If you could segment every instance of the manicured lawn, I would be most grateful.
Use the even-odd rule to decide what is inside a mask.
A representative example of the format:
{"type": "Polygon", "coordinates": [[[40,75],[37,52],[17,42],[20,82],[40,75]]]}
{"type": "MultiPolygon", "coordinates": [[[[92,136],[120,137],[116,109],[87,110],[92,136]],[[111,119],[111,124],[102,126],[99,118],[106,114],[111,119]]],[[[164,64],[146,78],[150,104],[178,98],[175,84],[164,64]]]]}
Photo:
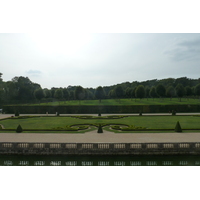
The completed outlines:
{"type": "Polygon", "coordinates": [[[17,119],[11,119],[1,120],[0,123],[1,124],[6,128],[15,129],[19,124],[21,125],[23,129],[50,129],[58,127],[66,127],[67,125],[80,124],[92,124],[96,123],[97,124],[101,123],[105,124],[122,124],[133,125],[139,127],[144,127],[154,129],[174,129],[175,126],[177,121],[179,121],[181,125],[182,129],[188,129],[193,128],[200,129],[200,117],[196,116],[129,116],[124,118],[116,119],[97,119],[99,118],[91,119],[82,119],[71,117],[37,117],[21,119],[15,118],[17,119]]]}

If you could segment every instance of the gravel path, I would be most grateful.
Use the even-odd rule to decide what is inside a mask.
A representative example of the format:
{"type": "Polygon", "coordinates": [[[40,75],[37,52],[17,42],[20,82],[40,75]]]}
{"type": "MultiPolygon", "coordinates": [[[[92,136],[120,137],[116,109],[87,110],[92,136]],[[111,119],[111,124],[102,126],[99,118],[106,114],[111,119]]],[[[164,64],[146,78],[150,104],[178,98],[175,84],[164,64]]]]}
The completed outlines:
{"type": "Polygon", "coordinates": [[[147,142],[151,143],[156,142],[200,142],[200,133],[119,133],[115,133],[104,131],[104,133],[98,134],[97,131],[92,131],[82,134],[75,133],[69,134],[62,134],[58,133],[54,134],[48,133],[0,133],[0,142],[53,142],[74,143],[78,142],[87,143],[105,142],[118,143],[143,143],[147,142]]]}

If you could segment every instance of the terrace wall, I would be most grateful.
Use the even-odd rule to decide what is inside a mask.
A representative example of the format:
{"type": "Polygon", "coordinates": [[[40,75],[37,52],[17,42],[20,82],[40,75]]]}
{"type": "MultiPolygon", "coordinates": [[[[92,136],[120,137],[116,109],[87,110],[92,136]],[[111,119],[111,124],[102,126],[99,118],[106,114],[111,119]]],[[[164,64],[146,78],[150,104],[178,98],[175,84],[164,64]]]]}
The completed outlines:
{"type": "Polygon", "coordinates": [[[5,154],[28,155],[182,155],[180,154],[187,155],[200,155],[200,143],[141,143],[20,143],[4,142],[0,142],[0,154],[5,154]]]}

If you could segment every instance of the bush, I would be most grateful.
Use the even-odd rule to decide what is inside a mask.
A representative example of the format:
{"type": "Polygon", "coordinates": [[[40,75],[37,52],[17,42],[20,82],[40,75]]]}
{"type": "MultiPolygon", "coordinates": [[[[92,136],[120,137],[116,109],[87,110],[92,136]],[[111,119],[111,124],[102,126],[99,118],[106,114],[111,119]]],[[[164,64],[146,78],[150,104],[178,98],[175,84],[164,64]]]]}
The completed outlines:
{"type": "Polygon", "coordinates": [[[182,132],[182,129],[178,120],[175,127],[175,132],[182,132]]]}
{"type": "Polygon", "coordinates": [[[176,115],[176,111],[174,110],[172,110],[172,115],[175,116],[176,115]]]}
{"type": "Polygon", "coordinates": [[[103,130],[101,125],[100,123],[98,129],[97,133],[103,133],[103,130]]]}
{"type": "Polygon", "coordinates": [[[16,130],[17,133],[21,133],[23,130],[21,126],[22,125],[18,125],[17,129],[16,130]]]}
{"type": "Polygon", "coordinates": [[[16,111],[15,114],[15,116],[19,116],[19,111],[16,111]]]}

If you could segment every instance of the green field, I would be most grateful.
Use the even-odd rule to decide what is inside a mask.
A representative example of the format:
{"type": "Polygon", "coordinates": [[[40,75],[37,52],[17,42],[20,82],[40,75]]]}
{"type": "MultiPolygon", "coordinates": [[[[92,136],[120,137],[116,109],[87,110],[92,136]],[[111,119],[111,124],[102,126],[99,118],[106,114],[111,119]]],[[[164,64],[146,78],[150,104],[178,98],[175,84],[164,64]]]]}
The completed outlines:
{"type": "Polygon", "coordinates": [[[194,105],[200,104],[200,100],[198,99],[191,99],[183,98],[182,97],[181,102],[179,98],[171,98],[173,99],[168,98],[164,98],[162,99],[158,98],[152,99],[153,98],[146,99],[147,98],[143,99],[119,99],[103,99],[100,104],[99,101],[100,100],[85,100],[77,101],[79,100],[67,101],[58,101],[46,103],[28,104],[25,105],[46,105],[50,106],[61,105],[99,105],[183,105],[187,104],[185,105],[191,104],[189,105],[196,104],[194,105]]]}
{"type": "MultiPolygon", "coordinates": [[[[24,118],[22,117],[10,118],[2,120],[0,122],[6,129],[16,129],[19,124],[21,125],[23,129],[65,129],[70,126],[78,124],[85,125],[92,124],[98,126],[98,124],[107,125],[103,128],[108,131],[109,125],[122,124],[134,127],[143,127],[148,130],[149,129],[174,129],[178,120],[180,122],[182,129],[200,129],[200,116],[125,116],[121,118],[117,119],[111,119],[103,117],[90,117],[90,119],[84,119],[73,117],[66,117],[62,116],[58,117],[52,117],[30,117],[24,118]]],[[[98,128],[92,125],[92,130],[96,129],[98,128]]],[[[115,132],[120,132],[115,130],[111,130],[115,132]]],[[[70,132],[69,130],[64,132],[70,132]]],[[[86,131],[80,131],[85,132],[86,131]]]]}

